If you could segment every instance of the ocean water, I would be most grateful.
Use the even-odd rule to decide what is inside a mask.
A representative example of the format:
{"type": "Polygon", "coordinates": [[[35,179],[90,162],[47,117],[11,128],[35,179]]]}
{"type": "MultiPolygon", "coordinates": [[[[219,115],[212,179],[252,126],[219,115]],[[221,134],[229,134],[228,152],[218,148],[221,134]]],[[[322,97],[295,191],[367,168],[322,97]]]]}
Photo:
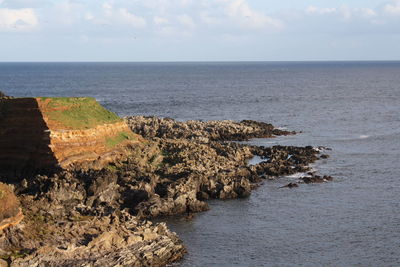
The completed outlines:
{"type": "Polygon", "coordinates": [[[241,120],[250,119],[269,122],[279,127],[303,132],[295,136],[252,140],[251,143],[266,146],[278,144],[324,146],[332,148],[329,159],[319,161],[313,166],[317,171],[335,178],[331,183],[301,186],[295,189],[278,189],[284,184],[295,180],[295,177],[283,177],[275,181],[266,181],[246,199],[223,201],[210,201],[211,210],[196,215],[192,221],[176,218],[168,220],[168,224],[184,240],[189,252],[179,266],[400,266],[400,62],[321,62],[261,63],[0,63],[0,91],[16,96],[93,96],[108,108],[121,115],[152,115],[175,118],[179,120],[196,119],[208,120],[221,119],[241,120]]]}

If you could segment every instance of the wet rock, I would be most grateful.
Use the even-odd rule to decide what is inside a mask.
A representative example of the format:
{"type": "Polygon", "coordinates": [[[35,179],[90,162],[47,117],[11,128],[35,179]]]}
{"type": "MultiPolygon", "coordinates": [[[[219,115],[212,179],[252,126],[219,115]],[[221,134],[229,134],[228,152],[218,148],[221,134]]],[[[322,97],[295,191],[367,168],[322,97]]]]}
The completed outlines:
{"type": "MultiPolygon", "coordinates": [[[[185,252],[182,241],[163,224],[153,224],[145,220],[152,218],[181,214],[190,219],[193,213],[208,210],[207,199],[227,199],[248,197],[263,179],[275,179],[281,176],[310,171],[309,165],[319,159],[319,150],[312,147],[275,146],[271,147],[261,147],[246,145],[229,141],[293,133],[275,129],[271,124],[247,120],[240,122],[224,121],[202,122],[198,121],[178,122],[174,120],[151,117],[126,117],[131,129],[149,139],[140,146],[132,147],[128,157],[113,163],[101,170],[73,170],[61,172],[51,176],[39,175],[22,179],[16,187],[22,206],[27,213],[23,222],[16,226],[5,230],[4,235],[0,236],[0,256],[4,254],[11,255],[15,247],[21,248],[19,256],[10,260],[18,266],[52,265],[81,266],[161,266],[180,259],[185,252]],[[248,167],[248,160],[255,156],[261,157],[264,161],[248,167]]],[[[328,176],[321,177],[311,172],[300,180],[304,183],[327,181],[332,178],[328,176]]],[[[290,183],[284,187],[295,188],[298,183],[290,183]]]]}
{"type": "Polygon", "coordinates": [[[314,183],[322,183],[330,181],[331,181],[334,179],[330,176],[321,176],[314,174],[313,174],[310,176],[301,177],[300,179],[301,181],[307,184],[314,183]]]}
{"type": "Polygon", "coordinates": [[[298,186],[298,184],[296,183],[290,183],[286,185],[279,188],[297,188],[298,186]]]}

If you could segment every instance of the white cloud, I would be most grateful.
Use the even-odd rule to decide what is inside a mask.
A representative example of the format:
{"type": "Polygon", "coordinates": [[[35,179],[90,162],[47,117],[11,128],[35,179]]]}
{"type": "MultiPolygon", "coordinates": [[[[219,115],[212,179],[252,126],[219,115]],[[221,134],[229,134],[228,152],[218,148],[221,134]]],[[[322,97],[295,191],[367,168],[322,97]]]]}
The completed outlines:
{"type": "Polygon", "coordinates": [[[104,3],[103,3],[102,7],[104,12],[105,12],[106,15],[112,15],[112,11],[113,7],[110,3],[106,2],[104,3]]]}
{"type": "Polygon", "coordinates": [[[153,16],[153,21],[155,25],[162,25],[169,24],[169,20],[163,17],[155,16],[154,18],[153,16]]]}
{"type": "Polygon", "coordinates": [[[367,17],[373,17],[377,16],[377,12],[370,8],[356,8],[355,11],[363,17],[369,18],[367,17]]]}
{"type": "Polygon", "coordinates": [[[86,19],[84,20],[91,21],[95,19],[95,16],[90,12],[88,12],[86,13],[84,18],[86,19]]]}
{"type": "Polygon", "coordinates": [[[320,15],[336,13],[337,12],[337,8],[323,8],[314,6],[310,6],[306,8],[306,13],[313,14],[320,14],[320,15]]]}
{"type": "Polygon", "coordinates": [[[200,12],[199,17],[201,21],[202,22],[209,25],[216,25],[221,23],[222,19],[220,16],[213,15],[210,11],[205,10],[200,12]]]}
{"type": "Polygon", "coordinates": [[[281,20],[275,19],[260,12],[253,10],[245,0],[216,0],[223,3],[227,6],[225,7],[226,13],[234,22],[238,23],[241,27],[248,28],[260,29],[264,28],[272,28],[279,29],[283,28],[283,23],[281,20]]]}
{"type": "Polygon", "coordinates": [[[305,11],[306,11],[307,14],[326,15],[338,15],[345,19],[350,19],[352,16],[352,10],[346,5],[341,5],[341,6],[337,8],[335,7],[321,7],[311,6],[307,7],[305,11]]]}
{"type": "Polygon", "coordinates": [[[120,20],[128,24],[133,27],[142,28],[146,26],[146,20],[142,17],[141,17],[129,12],[128,10],[124,8],[119,8],[116,15],[120,17],[120,20]]]}
{"type": "Polygon", "coordinates": [[[392,0],[391,3],[389,3],[383,6],[383,10],[386,14],[393,15],[400,15],[400,0],[392,0]]]}
{"type": "Polygon", "coordinates": [[[147,23],[145,19],[143,17],[136,15],[128,10],[127,8],[114,8],[114,7],[111,3],[107,2],[103,3],[102,8],[104,13],[107,18],[107,23],[111,23],[112,24],[114,23],[126,25],[137,28],[141,28],[146,27],[147,23]]]}
{"type": "Polygon", "coordinates": [[[369,18],[377,16],[377,12],[370,8],[351,8],[346,5],[342,5],[339,7],[322,7],[310,6],[305,9],[306,14],[313,15],[311,14],[318,15],[335,15],[345,20],[349,20],[354,17],[357,18],[369,18]]]}
{"type": "Polygon", "coordinates": [[[188,28],[194,28],[195,26],[195,24],[193,20],[189,15],[185,14],[183,15],[179,15],[177,18],[178,22],[182,25],[188,28]]]}
{"type": "Polygon", "coordinates": [[[30,30],[34,28],[38,25],[38,20],[35,11],[32,9],[27,8],[23,9],[16,9],[0,8],[0,30],[7,31],[23,31],[30,30]]]}
{"type": "Polygon", "coordinates": [[[347,5],[342,5],[341,7],[340,5],[339,12],[342,17],[343,18],[347,20],[351,19],[351,18],[353,15],[354,10],[350,9],[347,5]]]}
{"type": "Polygon", "coordinates": [[[70,1],[60,1],[53,6],[47,10],[48,14],[47,16],[52,23],[54,27],[61,26],[65,26],[70,27],[76,24],[79,24],[81,19],[85,17],[87,12],[86,7],[83,3],[70,1]]]}

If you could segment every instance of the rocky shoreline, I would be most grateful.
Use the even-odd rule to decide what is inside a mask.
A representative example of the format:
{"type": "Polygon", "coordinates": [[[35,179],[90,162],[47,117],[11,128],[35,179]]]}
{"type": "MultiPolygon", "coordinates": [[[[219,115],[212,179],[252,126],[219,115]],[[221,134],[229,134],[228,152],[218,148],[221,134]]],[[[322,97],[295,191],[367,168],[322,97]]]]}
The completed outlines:
{"type": "MultiPolygon", "coordinates": [[[[274,179],[280,176],[310,172],[310,164],[327,156],[321,155],[319,150],[312,147],[277,146],[271,147],[260,147],[241,144],[233,141],[241,141],[253,138],[270,138],[280,135],[287,135],[296,133],[276,129],[270,124],[248,120],[240,122],[226,121],[213,121],[209,122],[195,121],[180,122],[167,118],[135,116],[124,118],[132,131],[143,136],[147,141],[139,146],[133,147],[131,155],[122,161],[113,163],[101,170],[88,170],[66,171],[51,175],[37,175],[12,181],[15,192],[19,199],[25,216],[24,220],[19,224],[4,230],[0,237],[0,253],[3,263],[14,266],[160,266],[177,261],[183,257],[186,251],[182,242],[177,235],[169,230],[164,223],[153,224],[148,219],[182,214],[188,216],[193,213],[208,210],[207,199],[227,199],[248,197],[263,179],[274,179]],[[256,165],[248,166],[248,160],[257,155],[264,160],[256,165]]],[[[330,181],[331,177],[311,173],[299,179],[299,183],[310,183],[330,181]]]]}

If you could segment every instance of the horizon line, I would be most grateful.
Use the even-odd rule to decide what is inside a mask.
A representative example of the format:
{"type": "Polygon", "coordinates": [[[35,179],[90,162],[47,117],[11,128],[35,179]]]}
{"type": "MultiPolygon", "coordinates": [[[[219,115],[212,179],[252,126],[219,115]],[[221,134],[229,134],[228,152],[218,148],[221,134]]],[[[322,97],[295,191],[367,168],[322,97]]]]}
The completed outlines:
{"type": "Polygon", "coordinates": [[[202,60],[186,61],[182,60],[174,61],[112,61],[104,60],[106,61],[95,60],[91,61],[91,60],[85,61],[87,60],[69,61],[0,61],[0,64],[7,63],[309,63],[340,62],[344,62],[342,63],[351,62],[400,62],[400,59],[388,60],[367,60],[369,59],[361,60],[355,60],[341,59],[339,60],[234,60],[208,61],[202,60]]]}

